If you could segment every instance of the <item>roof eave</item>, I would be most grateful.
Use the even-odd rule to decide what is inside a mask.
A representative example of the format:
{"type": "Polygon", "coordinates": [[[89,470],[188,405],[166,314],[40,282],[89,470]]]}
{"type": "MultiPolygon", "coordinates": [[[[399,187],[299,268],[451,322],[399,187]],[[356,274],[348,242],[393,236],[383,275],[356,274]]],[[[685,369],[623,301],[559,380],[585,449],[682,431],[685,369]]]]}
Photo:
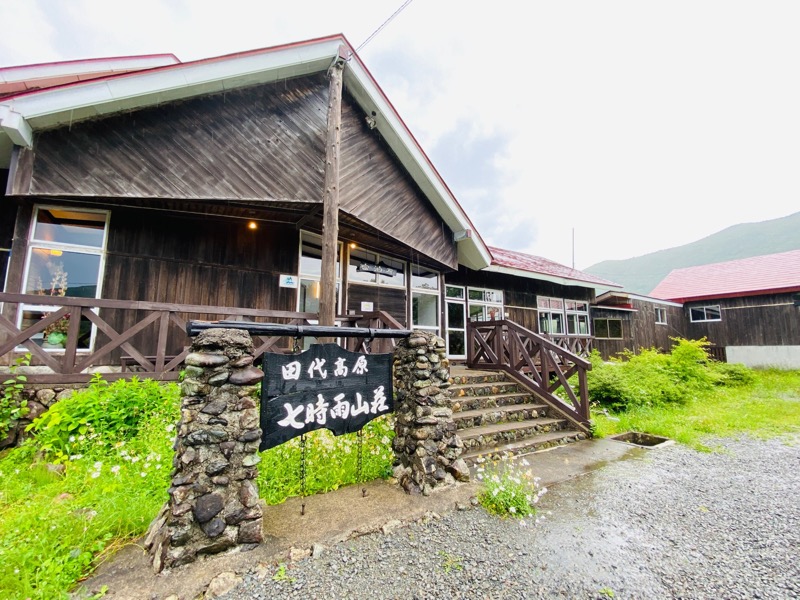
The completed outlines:
{"type": "MultiPolygon", "coordinates": [[[[497,265],[491,265],[482,270],[493,272],[506,274],[514,276],[547,281],[567,286],[575,286],[593,289],[612,287],[615,284],[607,283],[592,282],[562,277],[514,268],[497,265]]],[[[623,286],[615,286],[620,288],[623,286]]]]}

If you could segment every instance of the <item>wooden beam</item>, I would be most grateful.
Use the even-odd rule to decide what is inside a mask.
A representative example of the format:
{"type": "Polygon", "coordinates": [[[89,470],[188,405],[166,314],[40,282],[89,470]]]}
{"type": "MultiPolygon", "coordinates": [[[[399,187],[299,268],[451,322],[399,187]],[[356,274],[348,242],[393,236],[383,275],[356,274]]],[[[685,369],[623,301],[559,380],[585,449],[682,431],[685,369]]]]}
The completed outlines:
{"type": "Polygon", "coordinates": [[[339,166],[341,139],[341,127],[342,117],[341,112],[343,72],[345,61],[339,56],[332,65],[329,71],[330,80],[327,125],[325,175],[324,179],[323,202],[322,258],[320,284],[321,288],[319,312],[319,325],[333,326],[336,312],[336,264],[338,245],[339,177],[339,166]]]}

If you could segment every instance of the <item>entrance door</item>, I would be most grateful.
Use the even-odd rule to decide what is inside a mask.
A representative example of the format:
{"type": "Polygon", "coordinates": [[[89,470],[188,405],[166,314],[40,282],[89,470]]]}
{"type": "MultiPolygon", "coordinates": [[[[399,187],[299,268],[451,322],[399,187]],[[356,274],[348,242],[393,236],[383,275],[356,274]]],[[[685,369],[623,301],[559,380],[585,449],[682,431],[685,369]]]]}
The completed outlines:
{"type": "Polygon", "coordinates": [[[446,338],[447,344],[447,353],[450,358],[459,359],[466,358],[466,314],[465,291],[464,287],[446,285],[446,310],[447,324],[446,322],[447,334],[446,338]]]}

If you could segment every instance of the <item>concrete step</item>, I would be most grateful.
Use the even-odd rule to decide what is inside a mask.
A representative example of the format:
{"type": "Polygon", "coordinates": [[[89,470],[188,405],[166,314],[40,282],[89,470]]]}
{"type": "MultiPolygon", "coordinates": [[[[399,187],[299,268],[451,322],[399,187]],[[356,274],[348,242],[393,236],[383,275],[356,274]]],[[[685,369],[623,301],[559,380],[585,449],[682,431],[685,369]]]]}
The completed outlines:
{"type": "Polygon", "coordinates": [[[516,392],[510,393],[481,396],[464,396],[451,399],[451,405],[454,415],[461,412],[525,404],[535,403],[535,398],[527,392],[516,392]]]}
{"type": "Polygon", "coordinates": [[[471,410],[454,411],[453,418],[460,430],[492,424],[523,421],[547,417],[547,405],[527,402],[487,407],[471,410]]]}
{"type": "Polygon", "coordinates": [[[587,434],[575,430],[565,429],[543,433],[516,441],[483,448],[473,448],[465,451],[461,456],[471,467],[486,461],[493,461],[512,456],[533,453],[587,439],[587,434]]]}
{"type": "Polygon", "coordinates": [[[564,430],[568,423],[565,419],[541,418],[509,423],[499,423],[459,430],[459,435],[464,445],[464,452],[481,449],[487,449],[497,445],[507,444],[535,436],[542,433],[564,430]]]}

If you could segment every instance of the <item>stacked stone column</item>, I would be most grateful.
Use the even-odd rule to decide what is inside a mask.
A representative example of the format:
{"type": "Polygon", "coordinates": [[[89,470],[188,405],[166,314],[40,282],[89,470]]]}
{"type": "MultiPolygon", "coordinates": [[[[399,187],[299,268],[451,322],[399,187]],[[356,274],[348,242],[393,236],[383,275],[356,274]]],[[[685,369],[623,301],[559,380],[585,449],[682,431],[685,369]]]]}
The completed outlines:
{"type": "Polygon", "coordinates": [[[219,553],[238,546],[247,548],[262,541],[262,510],[254,481],[260,459],[258,451],[261,435],[257,397],[263,372],[253,366],[253,345],[248,332],[226,329],[211,329],[197,336],[185,361],[185,378],[182,384],[182,405],[175,450],[170,498],[152,524],[145,541],[155,572],[193,562],[199,555],[219,553]]]}
{"type": "Polygon", "coordinates": [[[460,458],[464,446],[457,433],[457,427],[453,419],[449,393],[450,379],[449,361],[446,357],[446,345],[443,339],[429,332],[415,330],[409,338],[400,340],[395,350],[394,363],[394,376],[396,423],[393,447],[396,458],[395,476],[406,491],[413,494],[430,494],[434,489],[460,481],[469,481],[469,470],[464,460],[460,458]]]}

